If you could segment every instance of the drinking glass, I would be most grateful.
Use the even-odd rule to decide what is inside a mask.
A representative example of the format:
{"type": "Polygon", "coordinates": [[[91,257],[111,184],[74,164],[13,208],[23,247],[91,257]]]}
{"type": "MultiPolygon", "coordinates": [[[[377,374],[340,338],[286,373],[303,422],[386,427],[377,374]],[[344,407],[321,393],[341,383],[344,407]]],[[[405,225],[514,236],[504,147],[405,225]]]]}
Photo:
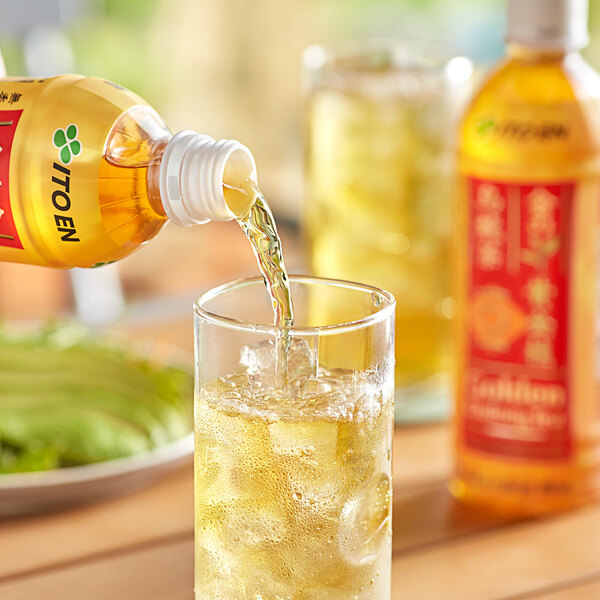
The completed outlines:
{"type": "Polygon", "coordinates": [[[361,281],[388,289],[396,296],[396,419],[406,421],[426,421],[445,417],[449,409],[451,319],[455,311],[450,282],[450,243],[454,126],[456,114],[470,85],[472,62],[441,45],[415,41],[376,40],[335,48],[312,46],[304,50],[303,61],[306,95],[306,229],[313,274],[361,281]]]}
{"type": "Polygon", "coordinates": [[[394,377],[394,299],[390,293],[366,285],[294,275],[290,279],[295,315],[294,327],[286,331],[273,326],[273,310],[261,278],[236,281],[207,292],[195,302],[195,594],[196,600],[279,598],[294,600],[389,600],[391,553],[391,454],[394,377]]]}

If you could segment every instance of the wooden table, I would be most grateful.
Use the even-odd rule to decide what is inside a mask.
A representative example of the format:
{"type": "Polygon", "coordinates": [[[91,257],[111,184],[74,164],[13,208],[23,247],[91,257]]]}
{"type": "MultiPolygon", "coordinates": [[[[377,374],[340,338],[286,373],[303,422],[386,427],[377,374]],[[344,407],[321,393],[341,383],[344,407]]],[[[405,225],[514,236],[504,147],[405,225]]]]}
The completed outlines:
{"type": "MultiPolygon", "coordinates": [[[[444,487],[450,469],[449,436],[447,427],[440,425],[396,429],[394,444],[394,509],[393,600],[598,600],[600,596],[600,504],[537,522],[501,523],[455,504],[444,487]]],[[[0,600],[192,600],[193,560],[193,530],[192,465],[169,475],[153,487],[124,498],[54,514],[0,521],[0,600]]]]}

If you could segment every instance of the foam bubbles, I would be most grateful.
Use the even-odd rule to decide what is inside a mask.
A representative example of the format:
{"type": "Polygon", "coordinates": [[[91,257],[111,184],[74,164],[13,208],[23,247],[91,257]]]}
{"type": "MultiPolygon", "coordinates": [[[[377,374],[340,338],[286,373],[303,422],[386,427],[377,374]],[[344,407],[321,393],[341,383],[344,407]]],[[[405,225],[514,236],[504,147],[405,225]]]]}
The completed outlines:
{"type": "Polygon", "coordinates": [[[280,379],[278,372],[282,365],[277,343],[271,339],[242,349],[239,370],[218,380],[201,392],[205,400],[217,409],[243,414],[251,418],[269,421],[359,421],[375,419],[391,400],[393,389],[393,370],[384,365],[372,370],[356,371],[333,369],[318,364],[315,354],[304,340],[292,338],[287,363],[287,381],[282,385],[275,385],[280,379]]]}

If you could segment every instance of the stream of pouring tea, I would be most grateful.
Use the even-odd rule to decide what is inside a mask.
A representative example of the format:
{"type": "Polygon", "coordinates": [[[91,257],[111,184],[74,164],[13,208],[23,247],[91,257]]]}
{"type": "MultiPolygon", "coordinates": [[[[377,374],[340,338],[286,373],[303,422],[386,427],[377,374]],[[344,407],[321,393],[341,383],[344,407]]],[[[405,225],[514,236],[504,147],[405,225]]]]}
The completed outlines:
{"type": "Polygon", "coordinates": [[[255,255],[273,306],[275,325],[281,329],[281,341],[284,352],[284,360],[289,348],[289,329],[293,324],[293,313],[289,283],[283,257],[281,242],[277,232],[273,215],[257,184],[249,178],[234,186],[225,184],[224,193],[228,206],[237,215],[236,219],[249,241],[255,255]]]}

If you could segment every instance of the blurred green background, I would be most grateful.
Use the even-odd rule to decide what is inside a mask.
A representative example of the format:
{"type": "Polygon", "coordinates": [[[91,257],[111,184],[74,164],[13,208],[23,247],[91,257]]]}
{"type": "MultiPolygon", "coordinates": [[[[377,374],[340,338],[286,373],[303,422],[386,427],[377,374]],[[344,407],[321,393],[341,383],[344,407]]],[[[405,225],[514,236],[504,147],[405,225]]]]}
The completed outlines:
{"type": "MultiPolygon", "coordinates": [[[[237,138],[248,146],[256,158],[260,185],[274,211],[284,242],[287,266],[291,272],[307,271],[298,236],[289,234],[301,220],[303,195],[302,159],[303,107],[300,55],[305,46],[376,37],[409,37],[446,43],[473,59],[480,73],[503,53],[505,0],[239,0],[0,0],[0,47],[9,75],[49,76],[69,71],[104,77],[132,89],[154,106],[174,132],[188,128],[219,138],[237,138]]],[[[105,271],[96,288],[113,289],[113,296],[118,297],[120,285],[127,301],[179,294],[196,294],[207,282],[220,283],[227,279],[256,274],[256,266],[246,246],[224,246],[221,242],[227,223],[188,229],[166,227],[155,242],[113,267],[118,276],[105,271]],[[221,263],[212,259],[229,253],[236,270],[224,274],[221,263]]],[[[72,311],[75,303],[67,275],[31,266],[0,264],[0,314],[5,318],[37,317],[72,311]]],[[[600,1],[591,0],[590,13],[591,43],[584,53],[593,66],[600,69],[600,1]]],[[[230,239],[246,243],[236,230],[230,239]]],[[[188,299],[180,305],[189,308],[188,299]]]]}
{"type": "MultiPolygon", "coordinates": [[[[410,36],[447,42],[483,65],[501,56],[505,14],[504,0],[295,0],[2,0],[0,7],[0,45],[9,75],[46,75],[66,70],[109,78],[139,93],[161,113],[172,130],[190,128],[218,137],[234,137],[246,143],[256,156],[262,188],[279,213],[293,217],[297,215],[301,196],[300,184],[302,96],[300,86],[300,52],[309,44],[377,36],[410,36]],[[44,68],[33,68],[27,54],[36,51],[43,55],[44,68]]],[[[591,43],[586,53],[589,62],[600,68],[600,2],[590,2],[591,43]]]]}

